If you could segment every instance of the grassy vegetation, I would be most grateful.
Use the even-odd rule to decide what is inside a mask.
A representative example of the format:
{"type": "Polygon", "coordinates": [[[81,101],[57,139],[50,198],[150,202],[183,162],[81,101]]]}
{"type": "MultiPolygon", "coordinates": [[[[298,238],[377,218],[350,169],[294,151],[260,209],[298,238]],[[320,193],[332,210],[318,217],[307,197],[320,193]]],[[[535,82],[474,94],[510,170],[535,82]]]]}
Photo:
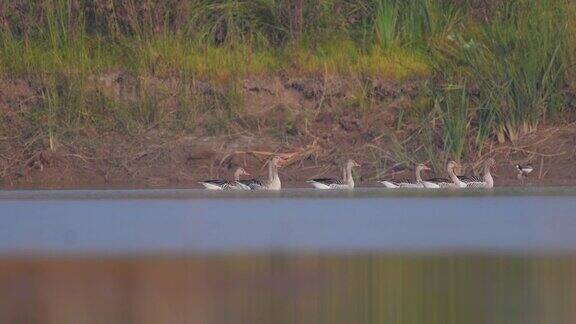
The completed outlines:
{"type": "MultiPolygon", "coordinates": [[[[420,80],[422,89],[411,119],[401,118],[401,123],[437,121],[428,134],[440,138],[445,151],[459,159],[469,146],[479,153],[488,139],[515,140],[541,123],[570,116],[570,94],[576,79],[572,68],[574,61],[576,11],[569,0],[505,1],[487,1],[480,9],[463,0],[332,0],[328,1],[278,0],[120,0],[108,1],[52,0],[34,2],[20,0],[0,5],[0,72],[4,78],[28,78],[43,85],[41,102],[25,116],[53,143],[71,129],[90,127],[114,131],[135,132],[157,125],[190,132],[200,123],[208,124],[211,135],[226,132],[226,125],[241,113],[243,102],[239,82],[246,77],[283,73],[300,76],[338,75],[353,79],[420,80]],[[129,100],[106,96],[93,80],[110,71],[122,71],[137,77],[137,90],[129,100]],[[179,78],[178,86],[159,94],[150,92],[146,77],[179,78]],[[199,80],[216,84],[225,90],[218,96],[190,91],[190,86],[199,80]],[[161,102],[172,97],[178,102],[176,111],[162,111],[161,102]]],[[[360,81],[359,89],[351,91],[364,94],[368,92],[360,81]]]]}

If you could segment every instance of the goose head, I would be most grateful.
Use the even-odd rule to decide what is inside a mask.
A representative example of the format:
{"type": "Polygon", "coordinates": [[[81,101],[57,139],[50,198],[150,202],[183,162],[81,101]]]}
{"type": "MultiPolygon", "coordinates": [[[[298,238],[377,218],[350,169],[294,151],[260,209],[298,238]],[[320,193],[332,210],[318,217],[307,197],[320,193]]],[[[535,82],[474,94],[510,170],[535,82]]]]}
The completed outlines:
{"type": "Polygon", "coordinates": [[[361,165],[355,161],[351,159],[349,159],[346,164],[347,168],[360,167],[361,165]]]}
{"type": "Polygon", "coordinates": [[[487,169],[494,168],[496,167],[496,161],[492,158],[487,159],[484,163],[484,167],[487,169]]]}
{"type": "Polygon", "coordinates": [[[449,173],[455,173],[455,169],[458,168],[459,168],[459,164],[455,161],[450,161],[447,165],[447,169],[449,173]]]}
{"type": "Polygon", "coordinates": [[[431,170],[431,168],[424,164],[421,163],[416,166],[416,171],[418,172],[422,171],[426,171],[431,170]]]}
{"type": "Polygon", "coordinates": [[[245,176],[249,176],[250,174],[244,168],[240,167],[238,167],[235,172],[234,175],[236,177],[245,176]]]}
{"type": "Polygon", "coordinates": [[[276,155],[271,158],[270,163],[276,167],[281,167],[285,164],[286,160],[279,156],[276,155]]]}

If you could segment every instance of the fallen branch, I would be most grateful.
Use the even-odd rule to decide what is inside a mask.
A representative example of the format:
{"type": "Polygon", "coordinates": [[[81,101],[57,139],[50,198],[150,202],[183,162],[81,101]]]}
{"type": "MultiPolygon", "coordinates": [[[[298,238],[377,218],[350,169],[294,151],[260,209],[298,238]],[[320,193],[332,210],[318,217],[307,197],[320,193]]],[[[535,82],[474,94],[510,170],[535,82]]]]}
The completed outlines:
{"type": "Polygon", "coordinates": [[[233,154],[248,154],[252,155],[261,160],[266,160],[273,156],[279,156],[285,160],[284,166],[287,166],[306,159],[309,157],[313,156],[321,149],[315,140],[314,142],[305,147],[293,152],[280,153],[276,152],[268,151],[237,151],[233,154]]]}

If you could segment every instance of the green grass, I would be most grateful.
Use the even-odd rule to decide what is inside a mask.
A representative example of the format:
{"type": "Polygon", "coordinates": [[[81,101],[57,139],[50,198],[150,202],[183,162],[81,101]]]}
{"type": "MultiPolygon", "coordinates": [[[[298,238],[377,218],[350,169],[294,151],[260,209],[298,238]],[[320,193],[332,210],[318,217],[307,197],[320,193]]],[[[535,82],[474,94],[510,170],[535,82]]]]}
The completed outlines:
{"type": "MultiPolygon", "coordinates": [[[[568,0],[504,1],[487,8],[484,16],[477,16],[468,1],[398,0],[341,0],[319,1],[231,0],[147,1],[147,6],[128,0],[115,1],[112,8],[107,7],[107,1],[83,2],[68,0],[52,0],[27,6],[8,5],[0,20],[6,22],[0,31],[0,73],[6,78],[28,78],[43,85],[42,104],[34,110],[39,116],[32,118],[52,141],[70,128],[91,127],[133,132],[156,125],[193,131],[199,122],[206,123],[210,134],[226,133],[229,124],[242,114],[243,99],[240,83],[244,78],[279,74],[320,77],[339,76],[355,80],[382,79],[395,81],[420,80],[435,87],[424,86],[413,107],[405,107],[398,124],[435,117],[442,121],[435,134],[443,142],[443,150],[457,159],[465,155],[469,146],[480,152],[485,142],[493,139],[516,141],[521,135],[558,116],[568,113],[566,87],[576,87],[576,77],[574,73],[576,34],[576,7],[568,0]],[[111,71],[123,71],[136,78],[177,78],[193,84],[197,79],[209,82],[224,90],[217,98],[192,93],[182,85],[169,95],[153,97],[146,84],[139,84],[139,89],[128,102],[104,97],[92,80],[111,71]],[[176,111],[165,112],[163,102],[173,97],[178,103],[176,111]],[[468,86],[478,88],[475,92],[466,91],[468,86]]],[[[363,82],[358,82],[357,104],[365,107],[370,91],[363,82]]]]}
{"type": "Polygon", "coordinates": [[[559,1],[542,0],[532,4],[517,2],[506,3],[495,15],[492,22],[472,30],[471,34],[477,36],[463,49],[465,65],[469,70],[469,78],[480,81],[481,91],[481,100],[484,106],[494,110],[494,116],[486,116],[495,122],[495,131],[501,140],[505,136],[514,142],[520,134],[528,132],[536,128],[539,122],[545,121],[549,111],[557,109],[568,64],[568,56],[566,50],[568,20],[563,5],[553,6],[559,1]]]}
{"type": "Polygon", "coordinates": [[[442,42],[451,32],[455,31],[464,18],[464,12],[468,9],[465,5],[459,8],[449,2],[426,0],[381,0],[377,1],[377,8],[374,20],[376,41],[382,48],[387,49],[397,47],[406,47],[414,49],[421,49],[432,48],[442,42]]]}

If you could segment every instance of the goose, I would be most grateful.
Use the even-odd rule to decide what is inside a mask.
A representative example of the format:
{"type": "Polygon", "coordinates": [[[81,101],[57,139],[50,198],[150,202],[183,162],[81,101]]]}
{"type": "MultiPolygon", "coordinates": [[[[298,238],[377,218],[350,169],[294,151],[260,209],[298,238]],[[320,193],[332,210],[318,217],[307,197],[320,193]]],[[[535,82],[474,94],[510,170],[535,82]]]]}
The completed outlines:
{"type": "Polygon", "coordinates": [[[418,164],[415,169],[415,180],[397,180],[399,181],[391,180],[386,180],[378,181],[382,184],[387,188],[395,189],[398,188],[424,188],[423,181],[421,177],[421,172],[426,170],[430,170],[430,168],[423,164],[418,164]]]}
{"type": "Polygon", "coordinates": [[[484,162],[484,173],[482,178],[476,177],[468,177],[464,176],[458,178],[466,184],[466,188],[493,188],[494,184],[493,178],[489,170],[496,165],[495,159],[490,158],[484,162]]]}
{"type": "Polygon", "coordinates": [[[458,165],[458,163],[454,161],[450,161],[447,165],[447,171],[451,179],[441,178],[435,178],[429,179],[422,181],[423,186],[428,189],[449,188],[465,188],[466,184],[456,175],[454,170],[458,165]]]}
{"type": "Polygon", "coordinates": [[[319,178],[306,181],[317,189],[354,189],[354,180],[352,174],[352,167],[360,167],[360,164],[350,159],[343,168],[343,176],[342,180],[338,179],[328,178],[319,178]]]}
{"type": "Polygon", "coordinates": [[[533,167],[530,165],[526,165],[524,166],[517,164],[516,167],[518,174],[517,172],[517,177],[524,185],[524,181],[527,176],[533,171],[533,167]]]}
{"type": "Polygon", "coordinates": [[[199,182],[201,184],[208,190],[222,190],[243,189],[238,183],[239,179],[240,181],[240,176],[245,175],[251,175],[242,168],[242,167],[238,167],[234,173],[234,181],[220,180],[207,180],[199,182]]]}
{"type": "Polygon", "coordinates": [[[278,173],[278,168],[281,167],[284,161],[281,157],[277,156],[273,156],[268,162],[268,180],[249,179],[251,180],[240,180],[236,181],[241,188],[247,190],[272,190],[274,191],[281,190],[281,182],[278,173]]]}

